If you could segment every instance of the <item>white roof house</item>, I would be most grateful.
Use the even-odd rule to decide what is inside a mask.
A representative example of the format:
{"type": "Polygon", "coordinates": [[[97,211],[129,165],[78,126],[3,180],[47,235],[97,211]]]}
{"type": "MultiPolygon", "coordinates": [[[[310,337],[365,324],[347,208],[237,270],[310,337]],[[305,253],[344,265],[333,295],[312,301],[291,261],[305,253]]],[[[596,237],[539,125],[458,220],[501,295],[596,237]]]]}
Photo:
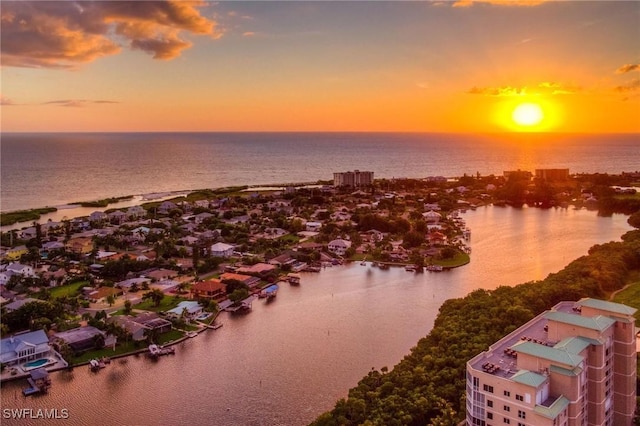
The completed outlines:
{"type": "Polygon", "coordinates": [[[211,247],[211,255],[217,257],[228,257],[232,255],[234,250],[234,246],[227,244],[219,242],[214,244],[211,247]]]}
{"type": "Polygon", "coordinates": [[[422,214],[423,218],[428,222],[432,222],[437,223],[442,218],[441,214],[432,210],[429,211],[422,214]]]}
{"type": "Polygon", "coordinates": [[[352,244],[351,241],[341,239],[337,239],[330,242],[329,241],[328,247],[328,251],[329,251],[337,255],[344,255],[349,248],[350,248],[352,244]]]}

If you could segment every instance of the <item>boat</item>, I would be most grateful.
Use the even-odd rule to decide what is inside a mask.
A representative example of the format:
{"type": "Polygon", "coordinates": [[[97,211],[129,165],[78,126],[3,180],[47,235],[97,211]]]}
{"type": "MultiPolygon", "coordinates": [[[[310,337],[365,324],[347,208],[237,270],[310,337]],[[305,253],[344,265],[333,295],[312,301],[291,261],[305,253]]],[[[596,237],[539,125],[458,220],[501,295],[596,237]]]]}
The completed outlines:
{"type": "Polygon", "coordinates": [[[306,272],[319,272],[321,271],[321,267],[319,266],[313,265],[309,265],[303,270],[306,272]]]}
{"type": "Polygon", "coordinates": [[[439,265],[429,265],[425,268],[429,271],[434,272],[438,272],[443,271],[443,267],[439,265]]]}
{"type": "Polygon", "coordinates": [[[198,333],[194,331],[190,331],[186,333],[186,336],[190,338],[193,338],[197,336],[198,334],[198,333]]]}
{"type": "Polygon", "coordinates": [[[299,274],[291,273],[290,272],[287,276],[287,281],[292,285],[299,285],[300,283],[301,278],[299,274]]]}
{"type": "Polygon", "coordinates": [[[259,297],[270,299],[274,298],[277,294],[279,287],[277,284],[273,284],[261,290],[259,297]]]}
{"type": "Polygon", "coordinates": [[[388,264],[384,263],[379,263],[379,268],[383,270],[387,270],[391,267],[388,264]]]}
{"type": "Polygon", "coordinates": [[[222,327],[224,325],[221,323],[215,323],[210,327],[213,328],[215,330],[216,330],[222,327]]]}
{"type": "Polygon", "coordinates": [[[105,363],[101,360],[95,359],[91,359],[89,362],[89,364],[91,371],[97,371],[103,368],[105,368],[105,363]]]}
{"type": "Polygon", "coordinates": [[[406,271],[411,272],[415,272],[416,268],[414,265],[406,265],[405,268],[406,271]]]}

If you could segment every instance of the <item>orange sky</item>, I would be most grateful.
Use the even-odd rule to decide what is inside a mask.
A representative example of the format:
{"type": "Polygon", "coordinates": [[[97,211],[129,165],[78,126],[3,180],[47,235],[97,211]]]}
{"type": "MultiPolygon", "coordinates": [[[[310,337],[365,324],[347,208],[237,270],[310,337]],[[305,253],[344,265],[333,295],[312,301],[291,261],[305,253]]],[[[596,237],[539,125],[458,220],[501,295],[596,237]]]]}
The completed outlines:
{"type": "Polygon", "coordinates": [[[193,3],[144,2],[134,8],[127,2],[2,2],[1,131],[401,131],[448,132],[543,131],[566,132],[640,132],[640,2],[245,2],[193,3]],[[522,101],[541,105],[545,117],[539,125],[524,127],[511,121],[511,111],[522,101]]]}

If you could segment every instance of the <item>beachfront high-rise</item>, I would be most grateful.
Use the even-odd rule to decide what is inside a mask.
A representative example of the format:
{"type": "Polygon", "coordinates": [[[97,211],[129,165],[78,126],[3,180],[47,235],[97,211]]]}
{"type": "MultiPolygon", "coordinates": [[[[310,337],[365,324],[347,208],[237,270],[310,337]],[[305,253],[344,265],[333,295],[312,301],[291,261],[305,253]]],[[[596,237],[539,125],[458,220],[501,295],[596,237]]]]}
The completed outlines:
{"type": "Polygon", "coordinates": [[[357,187],[367,186],[372,184],[374,179],[374,172],[370,171],[365,171],[353,170],[355,171],[341,172],[334,172],[334,186],[338,187],[342,186],[357,187]]]}
{"type": "Polygon", "coordinates": [[[486,351],[468,361],[466,372],[466,425],[493,426],[503,425],[528,426],[581,426],[585,425],[626,426],[632,425],[636,403],[636,349],[634,309],[625,305],[588,298],[575,302],[561,302],[495,343],[486,351]]]}

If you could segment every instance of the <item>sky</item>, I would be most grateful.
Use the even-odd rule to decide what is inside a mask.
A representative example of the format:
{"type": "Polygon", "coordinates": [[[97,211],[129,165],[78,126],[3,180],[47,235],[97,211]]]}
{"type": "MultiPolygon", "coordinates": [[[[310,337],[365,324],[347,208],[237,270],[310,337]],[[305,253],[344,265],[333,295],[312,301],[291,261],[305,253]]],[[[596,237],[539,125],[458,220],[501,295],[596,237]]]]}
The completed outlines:
{"type": "Polygon", "coordinates": [[[234,2],[69,1],[11,2],[0,2],[1,125],[3,132],[128,131],[273,131],[538,132],[605,133],[640,132],[640,1],[551,1],[529,0],[438,1],[234,2]],[[523,103],[534,105],[542,115],[527,122],[513,118],[513,110],[523,103]]]}

